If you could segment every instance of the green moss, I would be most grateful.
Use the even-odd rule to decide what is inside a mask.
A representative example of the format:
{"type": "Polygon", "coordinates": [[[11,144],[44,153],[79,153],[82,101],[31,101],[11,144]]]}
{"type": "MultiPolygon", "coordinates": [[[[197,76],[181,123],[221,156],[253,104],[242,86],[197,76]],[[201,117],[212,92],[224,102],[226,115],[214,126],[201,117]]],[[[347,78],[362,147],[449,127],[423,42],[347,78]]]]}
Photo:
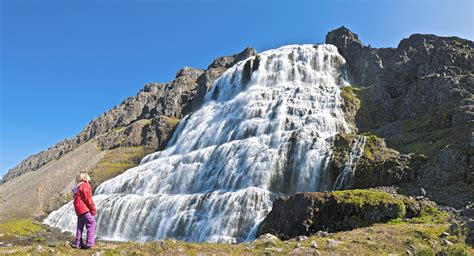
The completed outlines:
{"type": "Polygon", "coordinates": [[[28,236],[39,232],[43,230],[41,225],[36,223],[29,219],[13,219],[4,223],[0,223],[0,233],[1,233],[7,236],[17,235],[18,236],[28,236]]]}
{"type": "Polygon", "coordinates": [[[391,204],[397,207],[397,218],[402,218],[406,212],[404,203],[399,199],[395,198],[393,195],[383,192],[375,190],[367,190],[355,189],[357,190],[352,190],[336,191],[332,192],[332,194],[338,203],[342,203],[355,205],[359,207],[368,206],[374,206],[387,205],[391,204]]]}
{"type": "Polygon", "coordinates": [[[356,94],[354,92],[355,90],[356,89],[350,86],[345,86],[341,88],[341,95],[345,103],[349,103],[349,104],[357,107],[358,109],[360,106],[360,100],[358,99],[356,94]]]}
{"type": "Polygon", "coordinates": [[[445,223],[448,217],[449,216],[447,212],[442,211],[434,207],[423,208],[419,216],[408,220],[408,222],[413,223],[445,223]]]}
{"type": "Polygon", "coordinates": [[[355,117],[357,113],[361,106],[361,102],[355,92],[357,90],[356,89],[350,86],[344,86],[346,87],[341,87],[341,97],[344,103],[342,107],[345,114],[346,118],[351,124],[355,126],[355,117]]]}

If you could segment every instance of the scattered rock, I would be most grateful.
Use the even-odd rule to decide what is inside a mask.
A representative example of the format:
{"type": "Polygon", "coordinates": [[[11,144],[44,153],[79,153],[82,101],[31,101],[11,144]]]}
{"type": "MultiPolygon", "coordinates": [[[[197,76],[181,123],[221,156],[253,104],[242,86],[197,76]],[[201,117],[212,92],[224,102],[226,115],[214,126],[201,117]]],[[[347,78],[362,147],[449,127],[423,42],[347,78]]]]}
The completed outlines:
{"type": "Polygon", "coordinates": [[[442,238],[448,237],[450,234],[448,232],[444,232],[439,236],[442,238]]]}
{"type": "Polygon", "coordinates": [[[37,245],[35,249],[36,254],[37,253],[41,253],[45,251],[45,250],[41,245],[37,245]]]}
{"type": "Polygon", "coordinates": [[[324,231],[319,231],[314,235],[324,237],[328,237],[330,234],[328,232],[324,231]]]}
{"type": "Polygon", "coordinates": [[[267,246],[277,246],[277,242],[280,240],[275,236],[270,234],[271,233],[267,233],[263,235],[262,235],[255,240],[255,242],[260,242],[267,246]]]}
{"type": "Polygon", "coordinates": [[[314,239],[311,243],[311,248],[317,249],[318,247],[318,245],[316,241],[314,239]]]}
{"type": "Polygon", "coordinates": [[[408,255],[412,255],[412,252],[409,250],[407,250],[406,253],[408,255]]]}
{"type": "Polygon", "coordinates": [[[265,251],[269,251],[278,253],[282,253],[283,252],[283,248],[276,247],[272,247],[270,248],[265,248],[265,251]]]}
{"type": "Polygon", "coordinates": [[[92,256],[100,256],[105,255],[105,251],[101,250],[102,251],[97,251],[92,254],[92,256]]]}
{"type": "Polygon", "coordinates": [[[169,247],[164,240],[160,240],[155,242],[155,246],[164,250],[167,250],[169,247]]]}
{"type": "Polygon", "coordinates": [[[425,197],[426,195],[426,190],[424,188],[420,188],[420,192],[421,196],[425,197]]]}
{"type": "Polygon", "coordinates": [[[296,240],[299,241],[304,241],[308,239],[308,237],[306,236],[298,236],[296,240]]]}
{"type": "Polygon", "coordinates": [[[333,239],[329,239],[328,242],[328,247],[329,249],[333,249],[337,247],[337,246],[343,242],[336,240],[333,239]]]}
{"type": "Polygon", "coordinates": [[[443,245],[445,245],[450,246],[454,244],[450,241],[446,239],[444,239],[441,241],[443,245]]]}

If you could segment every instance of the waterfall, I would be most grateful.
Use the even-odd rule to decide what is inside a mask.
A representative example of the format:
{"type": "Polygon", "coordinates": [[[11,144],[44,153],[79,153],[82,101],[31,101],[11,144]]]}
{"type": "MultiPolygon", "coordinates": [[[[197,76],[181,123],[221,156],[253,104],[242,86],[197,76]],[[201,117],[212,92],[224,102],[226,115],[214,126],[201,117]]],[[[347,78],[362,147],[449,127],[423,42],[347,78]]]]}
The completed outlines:
{"type": "Polygon", "coordinates": [[[352,188],[353,183],[353,179],[357,164],[357,162],[361,156],[362,156],[366,140],[365,136],[361,135],[356,139],[355,139],[354,143],[349,154],[349,158],[344,165],[343,169],[336,179],[333,190],[349,189],[352,188]]]}
{"type": "MultiPolygon", "coordinates": [[[[333,45],[291,45],[267,51],[243,61],[226,71],[214,84],[206,96],[204,105],[197,111],[182,120],[165,149],[145,157],[139,165],[97,187],[94,197],[98,210],[98,234],[102,239],[121,240],[138,240],[142,241],[172,237],[186,241],[237,242],[253,239],[259,224],[271,209],[273,200],[282,195],[298,192],[328,190],[334,186],[323,176],[330,159],[332,142],[337,132],[350,132],[341,107],[340,87],[348,85],[346,77],[345,60],[333,45]]],[[[44,223],[71,231],[75,229],[76,218],[71,202],[49,215],[44,223]]]]}

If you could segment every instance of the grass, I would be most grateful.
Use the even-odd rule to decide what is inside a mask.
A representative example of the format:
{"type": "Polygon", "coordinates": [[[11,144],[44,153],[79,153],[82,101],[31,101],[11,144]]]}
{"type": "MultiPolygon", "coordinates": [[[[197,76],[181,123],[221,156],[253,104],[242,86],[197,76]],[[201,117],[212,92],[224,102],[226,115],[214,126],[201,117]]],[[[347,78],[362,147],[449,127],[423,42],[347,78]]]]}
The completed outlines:
{"type": "Polygon", "coordinates": [[[98,242],[97,247],[89,251],[75,250],[62,244],[47,246],[43,244],[42,251],[38,249],[39,242],[29,246],[6,248],[0,249],[0,254],[8,252],[18,255],[34,254],[43,255],[90,255],[98,251],[103,255],[155,255],[159,254],[168,255],[258,255],[266,254],[281,255],[298,252],[299,255],[307,253],[311,254],[317,251],[325,255],[387,255],[391,254],[406,255],[408,250],[415,255],[435,255],[442,252],[446,255],[472,255],[474,250],[462,242],[456,242],[452,245],[444,245],[440,236],[447,228],[447,224],[423,224],[402,223],[398,225],[378,224],[371,227],[357,229],[345,232],[332,233],[328,237],[312,236],[303,241],[290,240],[284,241],[277,241],[276,245],[269,244],[258,240],[253,242],[234,244],[192,243],[168,239],[160,241],[154,241],[143,243],[134,242],[120,243],[112,243],[98,242]],[[340,241],[337,246],[330,246],[331,240],[340,241]],[[318,248],[310,248],[314,240],[318,248]]]}
{"type": "Polygon", "coordinates": [[[432,223],[436,224],[445,223],[448,217],[448,213],[445,212],[437,209],[434,207],[428,207],[423,209],[422,210],[420,214],[420,215],[411,219],[407,220],[407,222],[412,223],[432,223]]]}
{"type": "Polygon", "coordinates": [[[394,204],[398,205],[404,208],[404,205],[402,201],[396,198],[392,195],[388,193],[383,192],[372,189],[357,189],[353,190],[348,190],[336,191],[330,192],[334,197],[338,203],[344,203],[356,205],[360,207],[364,205],[394,204]]]}
{"type": "Polygon", "coordinates": [[[149,147],[122,147],[114,149],[107,151],[105,155],[99,162],[92,170],[90,174],[91,178],[91,184],[94,188],[98,185],[104,181],[112,178],[120,174],[133,167],[137,166],[143,157],[155,151],[149,147]]]}
{"type": "Polygon", "coordinates": [[[0,234],[4,234],[4,236],[28,236],[33,235],[43,230],[42,226],[39,224],[29,219],[12,219],[7,222],[1,223],[0,224],[0,234]]]}

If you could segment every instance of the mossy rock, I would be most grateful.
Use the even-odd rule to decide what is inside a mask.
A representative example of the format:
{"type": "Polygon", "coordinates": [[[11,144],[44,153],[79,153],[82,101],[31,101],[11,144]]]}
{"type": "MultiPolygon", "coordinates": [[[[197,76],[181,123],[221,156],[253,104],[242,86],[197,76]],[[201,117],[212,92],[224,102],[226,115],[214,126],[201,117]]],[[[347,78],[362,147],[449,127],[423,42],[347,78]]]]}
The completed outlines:
{"type": "Polygon", "coordinates": [[[406,212],[403,201],[392,195],[387,193],[375,190],[348,190],[346,191],[303,193],[296,194],[290,197],[281,198],[275,201],[272,211],[268,215],[262,223],[257,234],[273,233],[284,239],[292,238],[301,235],[310,235],[322,230],[332,232],[343,231],[368,226],[375,223],[386,222],[393,219],[402,218],[406,212]]]}
{"type": "Polygon", "coordinates": [[[355,121],[356,115],[361,106],[361,102],[357,96],[355,92],[359,89],[349,86],[344,86],[346,87],[341,87],[341,95],[343,102],[342,108],[345,114],[346,119],[350,122],[349,123],[355,126],[355,121]]]}

